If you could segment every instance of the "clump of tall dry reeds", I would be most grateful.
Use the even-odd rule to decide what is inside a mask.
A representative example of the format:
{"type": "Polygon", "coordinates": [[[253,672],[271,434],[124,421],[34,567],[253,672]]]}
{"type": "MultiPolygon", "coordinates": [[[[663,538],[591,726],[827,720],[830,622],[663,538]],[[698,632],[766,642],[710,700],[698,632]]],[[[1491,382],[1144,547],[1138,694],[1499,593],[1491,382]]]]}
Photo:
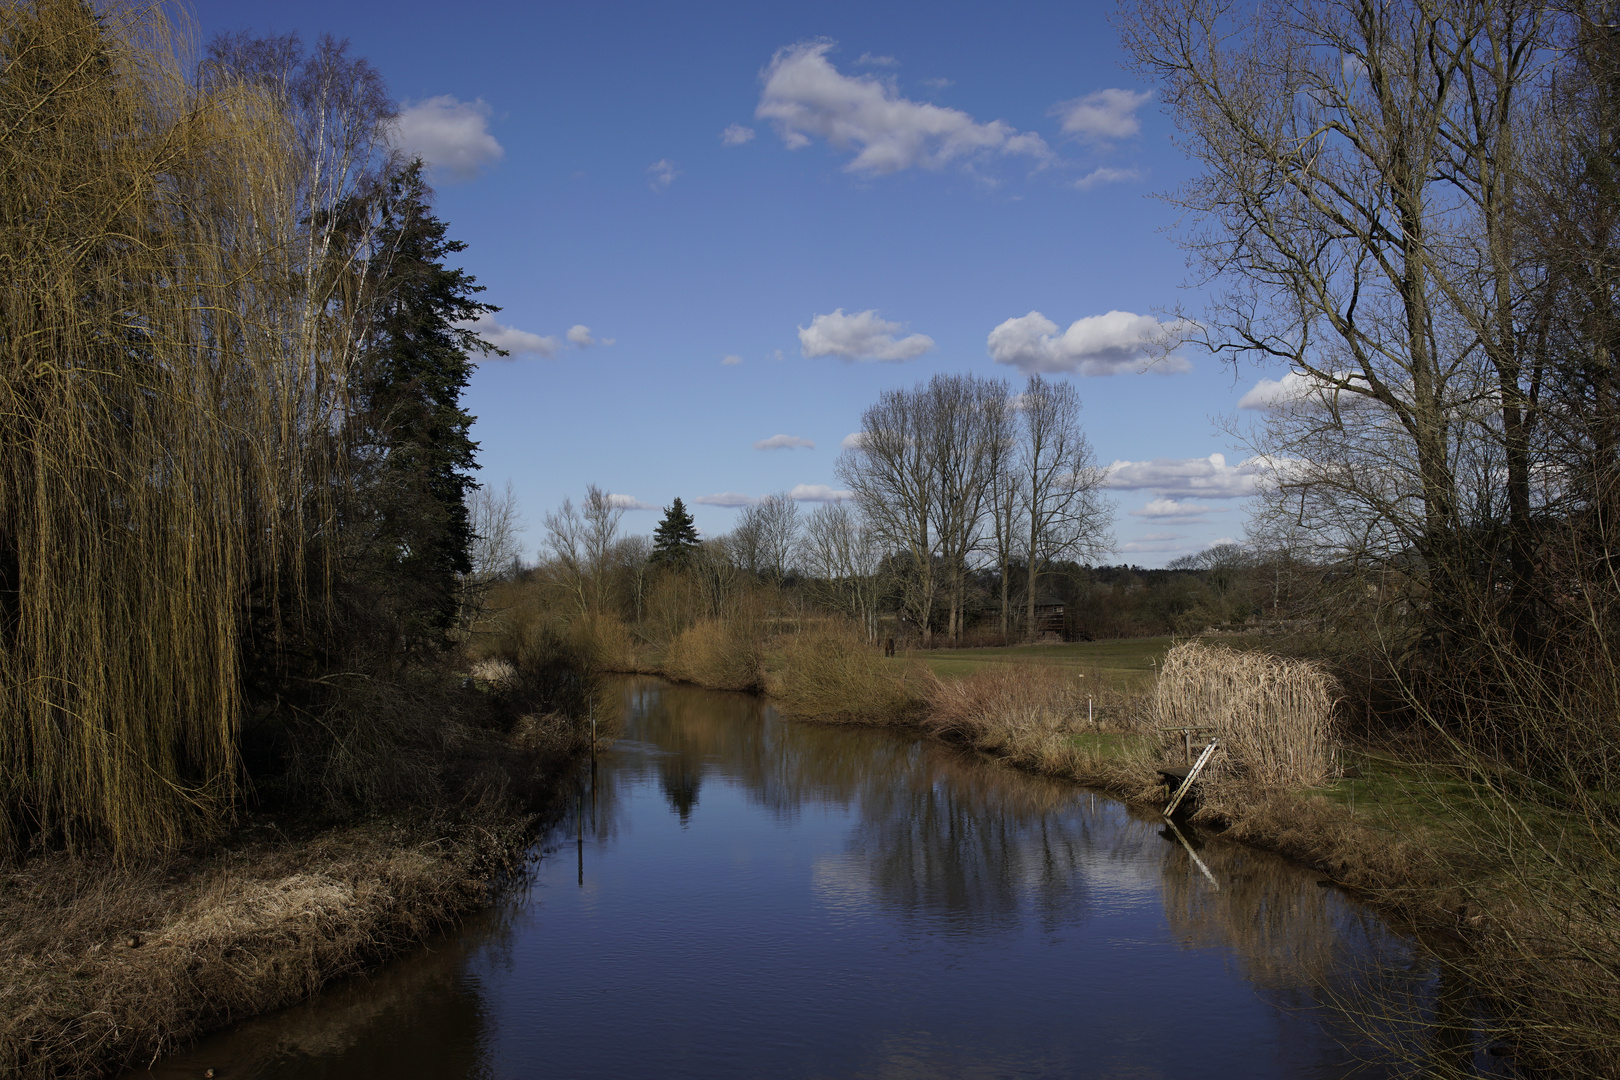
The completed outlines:
{"type": "Polygon", "coordinates": [[[325,567],[304,565],[305,553],[330,521],[336,432],[356,298],[342,291],[356,277],[319,237],[309,154],[272,90],[221,77],[205,89],[186,79],[160,6],[89,5],[75,0],[34,0],[0,9],[0,428],[0,857],[31,843],[109,844],[119,855],[171,844],[217,825],[234,798],[244,632],[250,606],[258,633],[276,636],[310,583],[322,590],[325,567]]]}
{"type": "Polygon", "coordinates": [[[726,620],[705,620],[694,625],[675,637],[666,648],[664,668],[669,677],[711,688],[745,691],[758,690],[762,685],[760,645],[747,624],[726,620]]]}
{"type": "Polygon", "coordinates": [[[1323,783],[1334,771],[1334,713],[1337,694],[1333,679],[1318,663],[1189,642],[1176,645],[1165,656],[1153,693],[1154,711],[1159,727],[1211,726],[1224,751],[1223,766],[1242,778],[1268,786],[1311,786],[1323,783]]]}
{"type": "Polygon", "coordinates": [[[794,636],[784,641],[785,662],[780,685],[773,695],[784,715],[802,719],[879,724],[903,722],[919,718],[926,704],[926,676],[914,665],[883,658],[879,648],[854,628],[833,627],[794,636]]]}

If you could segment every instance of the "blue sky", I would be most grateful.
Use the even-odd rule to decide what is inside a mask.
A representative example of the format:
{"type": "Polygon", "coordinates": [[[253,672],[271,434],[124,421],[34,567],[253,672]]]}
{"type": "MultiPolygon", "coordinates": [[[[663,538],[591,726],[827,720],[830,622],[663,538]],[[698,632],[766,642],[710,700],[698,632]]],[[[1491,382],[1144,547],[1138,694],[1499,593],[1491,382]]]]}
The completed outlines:
{"type": "MultiPolygon", "coordinates": [[[[468,247],[463,262],[502,309],[489,333],[529,351],[481,364],[467,395],[487,484],[516,486],[534,558],[543,513],[592,483],[651,508],[682,496],[707,534],[731,528],[737,499],[797,488],[808,499],[834,492],[840,444],[881,390],[960,370],[1022,381],[1036,367],[1079,386],[1092,446],[1111,474],[1119,549],[1111,560],[1153,565],[1241,532],[1251,476],[1243,449],[1215,428],[1262,376],[1190,350],[1144,374],[1139,339],[1173,305],[1202,308],[1170,231],[1179,213],[1151,195],[1175,187],[1190,172],[1148,87],[1124,69],[1106,4],[592,4],[244,3],[204,0],[191,7],[201,35],[243,29],[345,37],[380,70],[404,110],[400,137],[434,164],[440,214],[468,247]]],[[[657,509],[627,513],[627,528],[650,532],[657,509]]]]}

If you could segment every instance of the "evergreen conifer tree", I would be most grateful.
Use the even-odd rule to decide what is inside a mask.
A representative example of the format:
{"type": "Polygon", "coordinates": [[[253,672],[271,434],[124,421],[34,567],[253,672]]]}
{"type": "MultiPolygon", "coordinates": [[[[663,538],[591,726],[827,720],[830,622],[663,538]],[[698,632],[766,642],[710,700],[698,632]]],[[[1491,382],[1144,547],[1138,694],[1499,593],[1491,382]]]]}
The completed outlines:
{"type": "Polygon", "coordinates": [[[444,263],[466,245],[446,237],[447,225],[434,215],[420,159],[392,175],[380,200],[376,252],[370,273],[375,313],[365,345],[360,383],[364,486],[373,530],[374,564],[406,642],[437,638],[454,622],[457,575],[470,572],[473,535],[464,497],[472,487],[477,445],[468,434],[474,418],[461,407],[460,396],[470,377],[474,351],[499,353],[465,326],[470,320],[499,309],[473,299],[482,289],[471,275],[444,263]]]}
{"type": "Polygon", "coordinates": [[[651,560],[656,563],[670,565],[684,564],[699,545],[698,534],[692,517],[678,496],[665,511],[664,516],[654,533],[654,543],[651,560]]]}

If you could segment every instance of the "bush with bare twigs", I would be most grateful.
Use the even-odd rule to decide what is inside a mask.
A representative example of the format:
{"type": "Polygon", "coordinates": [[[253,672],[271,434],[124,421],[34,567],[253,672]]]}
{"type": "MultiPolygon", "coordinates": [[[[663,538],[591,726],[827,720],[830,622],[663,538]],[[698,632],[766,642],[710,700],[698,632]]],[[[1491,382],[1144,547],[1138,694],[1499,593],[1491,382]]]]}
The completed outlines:
{"type": "Polygon", "coordinates": [[[926,679],[918,667],[887,660],[857,629],[836,627],[804,633],[786,640],[784,668],[781,683],[774,696],[782,712],[791,717],[814,720],[882,724],[908,721],[920,716],[925,705],[926,679]]]}
{"type": "Polygon", "coordinates": [[[747,625],[732,621],[707,620],[698,623],[676,636],[667,647],[663,664],[669,677],[711,688],[744,691],[758,690],[762,684],[759,644],[747,625]]]}

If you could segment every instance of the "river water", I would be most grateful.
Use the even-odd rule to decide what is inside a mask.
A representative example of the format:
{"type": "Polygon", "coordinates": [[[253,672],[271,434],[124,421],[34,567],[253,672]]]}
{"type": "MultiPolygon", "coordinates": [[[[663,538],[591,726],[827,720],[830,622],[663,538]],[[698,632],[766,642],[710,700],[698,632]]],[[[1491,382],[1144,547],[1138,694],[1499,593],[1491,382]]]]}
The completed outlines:
{"type": "Polygon", "coordinates": [[[1482,1064],[1450,1021],[1466,1013],[1465,997],[1401,934],[1308,871],[1236,845],[1203,841],[1111,800],[901,733],[784,722],[752,698],[635,679],[622,684],[621,737],[582,780],[575,812],[548,833],[527,884],[455,933],[369,977],[346,981],[308,1004],[245,1023],[153,1068],[158,1077],[198,1077],[209,1067],[222,1079],[923,1077],[1322,1078],[1399,1075],[1378,1047],[1392,1035],[1468,1072],[1482,1064]]]}

